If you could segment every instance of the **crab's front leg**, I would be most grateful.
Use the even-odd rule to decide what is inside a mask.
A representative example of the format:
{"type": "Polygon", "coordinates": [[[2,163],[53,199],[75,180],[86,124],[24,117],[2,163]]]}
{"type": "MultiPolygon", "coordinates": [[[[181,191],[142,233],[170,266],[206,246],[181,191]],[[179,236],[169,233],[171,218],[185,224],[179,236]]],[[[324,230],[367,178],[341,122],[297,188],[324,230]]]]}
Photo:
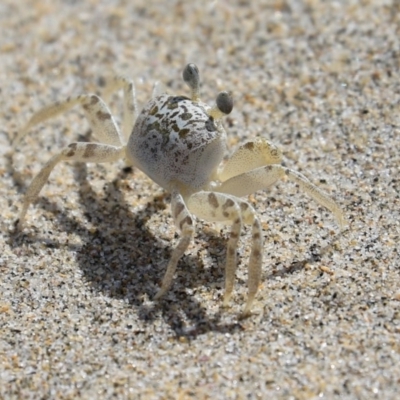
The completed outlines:
{"type": "Polygon", "coordinates": [[[286,176],[290,180],[295,182],[311,197],[317,202],[332,212],[341,228],[346,225],[343,213],[335,201],[315,185],[310,182],[304,175],[280,165],[273,164],[258,168],[233,177],[222,183],[219,187],[215,188],[216,191],[230,194],[241,197],[245,196],[260,190],[265,189],[273,184],[280,179],[286,176]]]}
{"type": "Polygon", "coordinates": [[[263,138],[259,138],[247,142],[237,148],[218,172],[218,180],[223,182],[233,177],[252,170],[262,166],[274,164],[280,164],[282,160],[282,152],[277,146],[263,138]]]}
{"type": "Polygon", "coordinates": [[[224,306],[228,305],[233,290],[237,265],[237,250],[239,238],[243,224],[252,224],[252,247],[249,264],[248,281],[248,297],[244,312],[244,316],[249,313],[259,285],[261,276],[262,256],[262,240],[261,225],[253,208],[246,202],[234,197],[224,194],[204,191],[193,194],[188,200],[187,203],[190,210],[197,216],[208,221],[223,222],[227,222],[232,224],[230,236],[228,242],[227,249],[225,273],[225,283],[224,306]]]}

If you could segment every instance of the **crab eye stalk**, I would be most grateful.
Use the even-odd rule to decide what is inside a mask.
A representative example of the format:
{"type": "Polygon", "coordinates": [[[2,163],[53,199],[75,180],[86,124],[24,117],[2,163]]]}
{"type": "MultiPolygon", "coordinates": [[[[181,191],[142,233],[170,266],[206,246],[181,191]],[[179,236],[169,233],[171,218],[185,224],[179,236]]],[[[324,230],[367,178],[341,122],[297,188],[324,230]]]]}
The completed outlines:
{"type": "Polygon", "coordinates": [[[183,78],[184,82],[188,85],[191,90],[191,97],[192,101],[198,101],[199,99],[200,80],[200,76],[198,68],[195,64],[191,63],[187,64],[183,71],[183,78]]]}
{"type": "Polygon", "coordinates": [[[231,113],[231,112],[233,108],[233,100],[232,96],[229,92],[225,91],[218,93],[216,100],[216,105],[209,111],[209,115],[215,119],[220,119],[225,116],[231,113]]]}
{"type": "Polygon", "coordinates": [[[218,93],[216,100],[216,105],[217,107],[222,113],[226,115],[230,114],[233,108],[233,100],[232,96],[229,92],[225,91],[218,93]]]}

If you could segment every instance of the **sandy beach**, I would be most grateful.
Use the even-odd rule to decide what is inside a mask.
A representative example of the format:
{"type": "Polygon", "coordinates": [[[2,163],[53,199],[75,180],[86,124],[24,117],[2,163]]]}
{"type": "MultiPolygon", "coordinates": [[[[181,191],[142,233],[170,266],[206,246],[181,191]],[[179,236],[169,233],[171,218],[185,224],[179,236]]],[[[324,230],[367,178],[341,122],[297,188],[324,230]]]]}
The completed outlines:
{"type": "MultiPolygon", "coordinates": [[[[400,277],[399,257],[400,215],[400,4],[395,0],[346,1],[286,0],[184,2],[180,1],[20,1],[2,0],[0,12],[0,399],[17,399],[397,399],[400,385],[400,277]],[[247,198],[260,217],[264,237],[262,278],[250,318],[239,318],[247,297],[247,278],[251,233],[246,227],[239,241],[237,278],[229,308],[223,308],[224,270],[230,228],[197,219],[194,239],[179,263],[171,289],[160,301],[153,301],[179,236],[171,215],[171,196],[137,168],[128,169],[122,161],[105,164],[63,162],[57,165],[35,203],[29,207],[22,232],[14,229],[28,184],[50,158],[71,142],[91,140],[89,125],[80,107],[34,127],[12,153],[11,142],[30,117],[43,106],[85,93],[102,93],[102,81],[118,73],[134,79],[139,109],[151,98],[154,85],[171,94],[190,95],[181,73],[187,62],[196,64],[201,72],[201,100],[213,106],[218,91],[229,90],[234,98],[234,110],[224,121],[230,155],[238,145],[259,137],[272,141],[283,151],[283,165],[303,174],[340,204],[348,227],[342,232],[331,213],[306,196],[294,183],[284,179],[269,189],[252,194],[247,198]]],[[[107,101],[117,122],[121,124],[122,94],[118,92],[107,101]]]]}

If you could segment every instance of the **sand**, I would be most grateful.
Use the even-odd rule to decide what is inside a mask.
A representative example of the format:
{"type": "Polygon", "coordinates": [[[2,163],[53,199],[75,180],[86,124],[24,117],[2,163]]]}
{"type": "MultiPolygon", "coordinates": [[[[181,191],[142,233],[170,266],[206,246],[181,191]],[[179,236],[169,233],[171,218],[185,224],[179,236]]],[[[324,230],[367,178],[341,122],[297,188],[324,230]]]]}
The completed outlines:
{"type": "MultiPolygon", "coordinates": [[[[0,399],[266,399],[397,399],[400,380],[399,168],[400,164],[399,103],[400,10],[398,1],[344,1],[290,0],[185,2],[181,1],[2,1],[0,7],[0,210],[0,399]],[[79,108],[34,127],[10,157],[10,141],[35,112],[47,104],[87,92],[100,92],[103,79],[116,73],[134,78],[140,106],[150,99],[155,81],[169,93],[189,94],[180,76],[187,62],[197,63],[202,75],[201,99],[212,104],[219,90],[231,90],[235,100],[234,112],[224,120],[230,151],[247,140],[263,136],[283,149],[284,165],[302,173],[339,202],[345,214],[349,229],[341,232],[332,215],[301,192],[293,183],[283,181],[248,198],[261,218],[265,243],[262,280],[250,318],[239,319],[247,296],[246,281],[250,242],[249,229],[241,236],[236,286],[230,308],[222,308],[225,254],[229,228],[197,220],[195,239],[181,260],[171,290],[161,301],[153,302],[178,235],[170,213],[170,195],[137,169],[125,170],[123,162],[105,164],[59,163],[35,204],[29,208],[23,232],[13,231],[28,183],[52,155],[73,141],[90,139],[89,126],[79,108]]],[[[109,104],[119,122],[122,108],[121,95],[113,96],[109,104]]]]}

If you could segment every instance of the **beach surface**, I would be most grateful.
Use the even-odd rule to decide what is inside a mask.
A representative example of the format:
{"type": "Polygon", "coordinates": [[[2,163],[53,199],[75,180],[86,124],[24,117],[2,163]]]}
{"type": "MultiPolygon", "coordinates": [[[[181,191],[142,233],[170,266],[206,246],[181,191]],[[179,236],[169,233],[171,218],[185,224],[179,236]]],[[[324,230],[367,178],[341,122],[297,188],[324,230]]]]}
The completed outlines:
{"type": "MultiPolygon", "coordinates": [[[[373,399],[398,399],[400,383],[400,278],[399,255],[400,217],[400,6],[396,0],[354,1],[281,0],[184,2],[180,1],[1,1],[0,10],[0,399],[373,399]],[[275,143],[283,151],[284,165],[303,174],[335,200],[344,212],[348,228],[341,230],[331,213],[313,201],[292,182],[284,180],[247,198],[260,217],[264,237],[262,279],[250,318],[239,318],[247,297],[247,278],[251,233],[246,227],[239,241],[237,279],[229,308],[223,308],[225,255],[230,228],[197,219],[195,237],[179,264],[171,289],[161,300],[153,302],[179,234],[172,221],[169,195],[137,168],[127,169],[122,161],[106,164],[59,163],[34,204],[29,207],[22,232],[14,229],[27,187],[49,158],[73,141],[90,141],[91,133],[81,107],[33,127],[12,154],[11,141],[37,109],[82,93],[101,93],[103,80],[118,73],[133,79],[140,108],[151,98],[154,84],[170,94],[190,95],[181,77],[186,63],[196,63],[202,75],[201,100],[213,105],[218,91],[230,90],[235,100],[234,111],[223,121],[228,137],[229,153],[248,140],[262,137],[275,143]]],[[[122,96],[119,92],[107,101],[117,121],[121,123],[122,96]]]]}

